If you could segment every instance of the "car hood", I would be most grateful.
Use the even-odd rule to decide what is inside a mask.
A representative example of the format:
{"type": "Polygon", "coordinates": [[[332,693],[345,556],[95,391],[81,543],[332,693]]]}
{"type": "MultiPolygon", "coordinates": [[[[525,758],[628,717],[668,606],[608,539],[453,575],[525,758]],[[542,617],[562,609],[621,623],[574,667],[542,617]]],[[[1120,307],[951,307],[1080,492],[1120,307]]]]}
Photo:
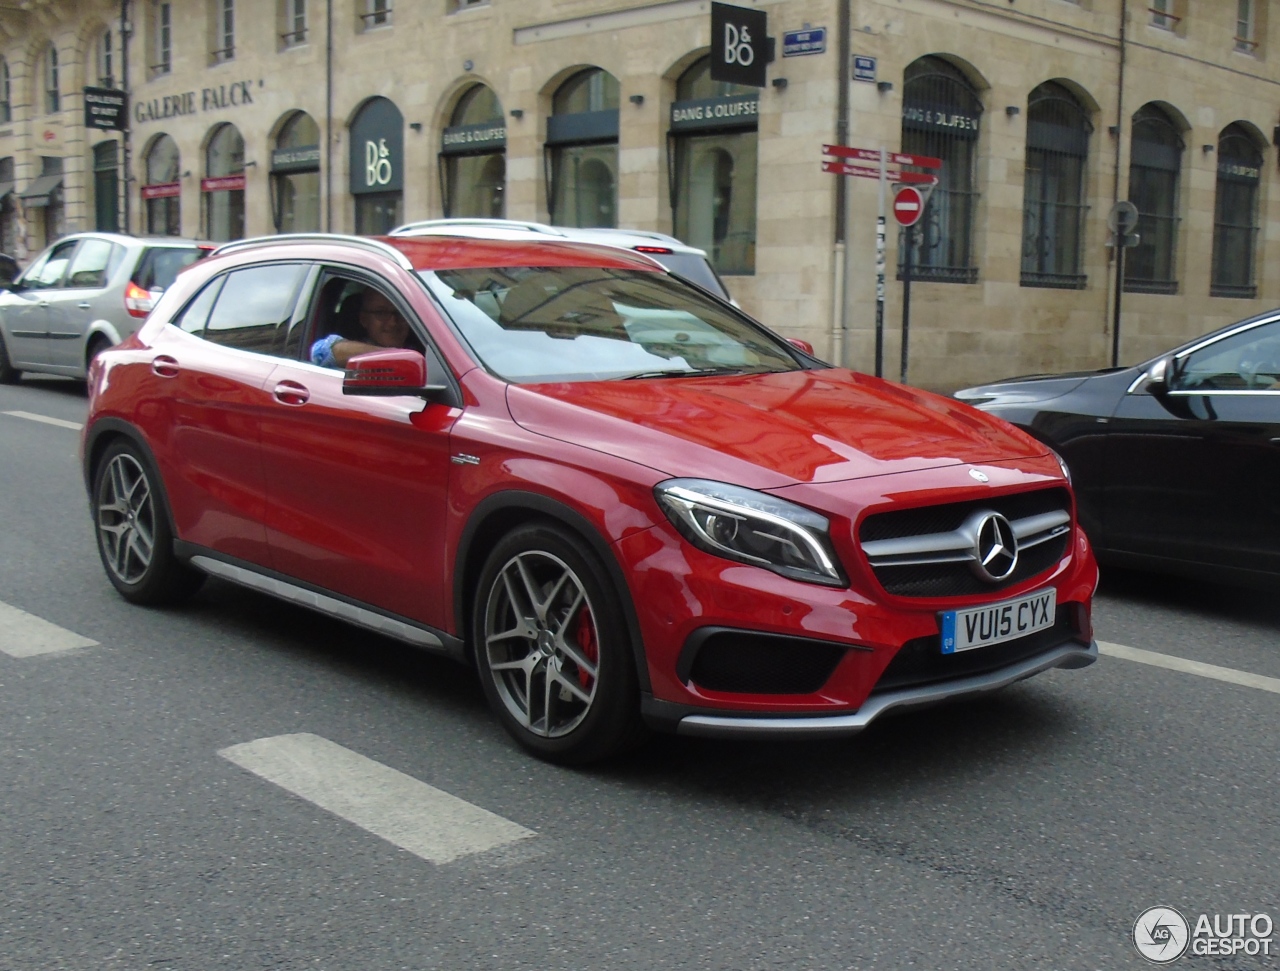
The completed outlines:
{"type": "Polygon", "coordinates": [[[1046,448],[1010,426],[948,399],[839,368],[755,375],[508,386],[507,401],[513,420],[528,430],[649,466],[669,475],[710,478],[756,488],[775,488],[810,482],[830,482],[966,463],[973,464],[1043,455],[1046,448]]]}
{"type": "Polygon", "coordinates": [[[1050,374],[1031,375],[1009,378],[983,385],[958,391],[954,395],[957,399],[979,405],[983,405],[997,401],[1001,403],[1013,403],[1048,400],[1069,393],[1091,378],[1114,373],[1120,369],[1103,369],[1097,370],[1050,374]]]}

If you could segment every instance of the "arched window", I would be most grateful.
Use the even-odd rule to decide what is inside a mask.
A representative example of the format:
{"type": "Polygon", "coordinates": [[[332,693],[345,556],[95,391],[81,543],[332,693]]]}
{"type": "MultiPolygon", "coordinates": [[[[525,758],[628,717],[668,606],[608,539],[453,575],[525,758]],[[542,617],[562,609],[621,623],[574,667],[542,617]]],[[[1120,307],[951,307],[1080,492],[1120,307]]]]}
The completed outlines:
{"type": "Polygon", "coordinates": [[[711,80],[709,56],[696,61],[676,82],[676,99],[671,108],[670,144],[673,152],[671,192],[674,234],[690,244],[707,250],[716,269],[724,274],[750,274],[754,272],[758,157],[757,117],[759,95],[755,88],[711,80]]]}
{"type": "Polygon", "coordinates": [[[207,238],[222,242],[244,237],[245,217],[244,188],[244,141],[236,126],[230,123],[223,123],[215,129],[206,149],[206,175],[201,186],[205,201],[207,238]]]}
{"type": "Polygon", "coordinates": [[[1021,278],[1021,285],[1083,289],[1087,280],[1080,266],[1085,213],[1085,177],[1091,124],[1083,107],[1067,88],[1055,82],[1047,82],[1032,90],[1028,103],[1021,278]]]}
{"type": "Polygon", "coordinates": [[[60,100],[59,65],[57,47],[51,43],[46,50],[43,67],[44,97],[45,113],[52,114],[60,111],[60,100]]]}
{"type": "Polygon", "coordinates": [[[273,224],[278,232],[315,232],[320,230],[321,179],[320,174],[320,133],[316,121],[304,111],[294,111],[280,129],[271,158],[271,180],[273,224]]]}
{"type": "Polygon", "coordinates": [[[12,121],[11,84],[10,70],[5,58],[0,57],[0,123],[7,123],[12,121]]]}
{"type": "Polygon", "coordinates": [[[1165,110],[1149,103],[1133,115],[1129,187],[1129,199],[1138,209],[1139,219],[1136,229],[1141,242],[1127,253],[1125,265],[1125,291],[1167,294],[1176,293],[1175,262],[1178,225],[1180,169],[1184,146],[1178,128],[1165,110]]]}
{"type": "Polygon", "coordinates": [[[572,76],[560,86],[553,98],[553,115],[548,119],[547,136],[548,209],[553,223],[573,227],[615,227],[617,223],[618,111],[620,91],[617,79],[599,68],[589,68],[572,76]]]}
{"type": "Polygon", "coordinates": [[[118,144],[114,141],[107,141],[93,147],[93,177],[95,217],[95,228],[100,231],[109,232],[119,232],[119,201],[118,144]]]}
{"type": "Polygon", "coordinates": [[[403,220],[403,174],[404,160],[403,137],[403,115],[392,101],[381,97],[372,97],[363,104],[351,123],[349,162],[350,166],[349,185],[355,200],[355,227],[358,234],[382,234],[388,232],[403,220]]]}
{"type": "Polygon", "coordinates": [[[113,33],[108,27],[99,34],[93,46],[93,63],[90,68],[90,77],[96,79],[92,82],[100,87],[109,88],[115,88],[113,33]]]}
{"type": "MultiPolygon", "coordinates": [[[[902,152],[942,159],[943,165],[923,219],[915,231],[916,248],[913,260],[913,274],[917,279],[965,283],[976,282],[978,274],[973,251],[973,233],[978,195],[976,181],[977,145],[983,108],[977,89],[960,70],[942,58],[930,55],[910,63],[904,73],[903,116],[901,138],[902,152]]],[[[906,251],[900,249],[900,267],[906,251]]]]}
{"type": "Polygon", "coordinates": [[[146,226],[149,233],[157,235],[181,235],[180,197],[181,193],[180,172],[180,156],[175,140],[166,134],[161,134],[154,139],[145,154],[146,184],[140,189],[146,210],[146,226]]]}
{"type": "Polygon", "coordinates": [[[1250,298],[1257,297],[1256,274],[1256,241],[1259,229],[1259,187],[1263,163],[1262,153],[1254,137],[1240,124],[1230,124],[1220,133],[1217,151],[1217,174],[1211,284],[1211,296],[1250,298]]]}
{"type": "Polygon", "coordinates": [[[453,111],[449,127],[443,131],[439,161],[444,216],[449,217],[505,218],[505,127],[502,107],[495,93],[486,85],[476,84],[464,91],[453,111]]]}

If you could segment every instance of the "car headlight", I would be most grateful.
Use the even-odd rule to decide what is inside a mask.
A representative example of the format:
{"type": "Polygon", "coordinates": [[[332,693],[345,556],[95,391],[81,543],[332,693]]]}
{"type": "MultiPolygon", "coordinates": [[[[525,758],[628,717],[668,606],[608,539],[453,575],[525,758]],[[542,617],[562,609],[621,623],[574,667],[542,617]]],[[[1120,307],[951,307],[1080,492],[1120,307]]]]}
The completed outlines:
{"type": "Polygon", "coordinates": [[[847,586],[847,581],[832,548],[829,536],[829,520],[812,510],[761,492],[723,483],[699,479],[671,479],[655,486],[655,497],[670,520],[689,542],[705,551],[721,557],[765,568],[788,578],[833,586],[847,586]]]}
{"type": "Polygon", "coordinates": [[[1051,448],[1050,450],[1056,459],[1064,476],[1070,485],[1072,483],[1072,476],[1068,465],[1063,457],[1055,450],[1051,448]]]}

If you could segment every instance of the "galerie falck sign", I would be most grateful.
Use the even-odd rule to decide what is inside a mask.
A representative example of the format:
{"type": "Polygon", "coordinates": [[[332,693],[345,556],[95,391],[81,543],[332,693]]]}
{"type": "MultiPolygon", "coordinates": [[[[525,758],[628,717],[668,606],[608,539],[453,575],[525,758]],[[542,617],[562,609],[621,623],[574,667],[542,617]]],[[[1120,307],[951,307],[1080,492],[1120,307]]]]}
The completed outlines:
{"type": "Polygon", "coordinates": [[[766,71],[768,60],[767,15],[762,11],[713,2],[711,6],[711,24],[712,44],[710,73],[712,80],[761,87],[767,86],[766,71]]]}

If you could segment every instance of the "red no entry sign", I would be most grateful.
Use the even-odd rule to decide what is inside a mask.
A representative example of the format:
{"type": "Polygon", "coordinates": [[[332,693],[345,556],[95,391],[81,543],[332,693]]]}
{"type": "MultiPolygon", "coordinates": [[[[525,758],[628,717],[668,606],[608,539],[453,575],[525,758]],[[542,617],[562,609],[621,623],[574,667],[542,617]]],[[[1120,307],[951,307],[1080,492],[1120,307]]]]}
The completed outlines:
{"type": "Polygon", "coordinates": [[[924,199],[920,191],[910,186],[905,186],[897,191],[894,197],[892,207],[894,217],[899,224],[905,227],[910,227],[919,221],[923,214],[924,208],[924,199]]]}

